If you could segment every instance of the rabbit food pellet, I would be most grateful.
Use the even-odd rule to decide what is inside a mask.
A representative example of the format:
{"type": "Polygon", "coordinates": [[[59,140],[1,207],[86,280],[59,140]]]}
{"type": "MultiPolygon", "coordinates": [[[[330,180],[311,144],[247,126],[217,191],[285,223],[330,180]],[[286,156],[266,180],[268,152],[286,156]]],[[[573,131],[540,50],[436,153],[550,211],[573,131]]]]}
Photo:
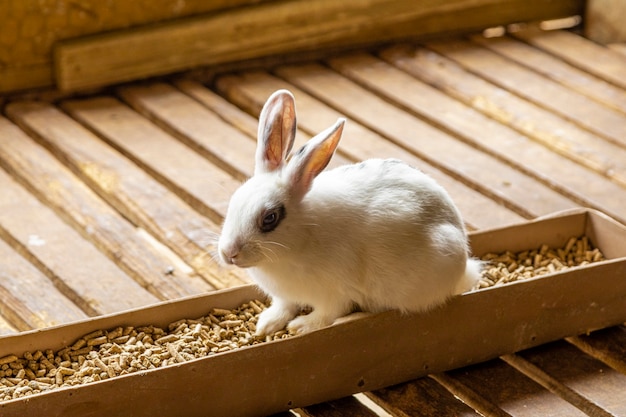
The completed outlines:
{"type": "Polygon", "coordinates": [[[481,279],[476,287],[478,289],[552,273],[576,266],[581,266],[600,261],[606,260],[598,248],[593,248],[587,236],[577,238],[572,236],[562,248],[551,248],[544,244],[539,249],[527,250],[517,253],[513,253],[509,251],[500,254],[490,253],[480,258],[487,263],[483,269],[481,279]]]}
{"type": "Polygon", "coordinates": [[[155,326],[133,327],[119,327],[108,331],[100,330],[85,335],[69,346],[56,352],[49,350],[24,353],[21,358],[11,354],[0,358],[0,402],[42,392],[56,388],[82,384],[140,371],[145,371],[267,341],[290,337],[284,330],[260,339],[254,335],[258,314],[267,307],[262,301],[254,300],[234,310],[214,308],[209,315],[198,319],[184,319],[171,323],[166,330],[155,326]]]}

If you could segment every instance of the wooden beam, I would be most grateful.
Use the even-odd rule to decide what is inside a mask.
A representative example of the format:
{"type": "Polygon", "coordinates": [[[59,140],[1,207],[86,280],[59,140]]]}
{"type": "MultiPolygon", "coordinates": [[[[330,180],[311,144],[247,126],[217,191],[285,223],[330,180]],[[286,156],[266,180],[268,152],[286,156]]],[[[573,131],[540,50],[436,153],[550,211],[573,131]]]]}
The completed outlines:
{"type": "Polygon", "coordinates": [[[306,0],[269,1],[253,6],[229,10],[213,14],[184,19],[155,26],[148,26],[60,42],[54,49],[55,76],[58,87],[63,90],[76,90],[184,70],[190,68],[318,49],[353,47],[411,37],[479,30],[491,26],[524,21],[550,19],[583,13],[584,0],[563,0],[547,2],[539,0],[448,0],[444,2],[431,0],[318,0],[314,2],[306,0]]]}
{"type": "Polygon", "coordinates": [[[50,87],[53,83],[52,67],[50,63],[46,63],[29,66],[19,67],[10,67],[0,68],[0,94],[8,92],[45,87],[50,87]]]}

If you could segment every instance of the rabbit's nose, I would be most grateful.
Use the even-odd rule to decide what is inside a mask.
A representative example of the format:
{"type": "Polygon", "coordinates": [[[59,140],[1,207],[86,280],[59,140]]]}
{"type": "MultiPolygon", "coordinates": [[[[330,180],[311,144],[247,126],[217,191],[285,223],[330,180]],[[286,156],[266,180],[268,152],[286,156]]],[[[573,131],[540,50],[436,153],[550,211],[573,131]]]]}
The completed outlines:
{"type": "Polygon", "coordinates": [[[222,258],[224,262],[231,265],[236,264],[239,253],[240,253],[238,248],[228,248],[224,249],[221,249],[220,253],[222,258]]]}

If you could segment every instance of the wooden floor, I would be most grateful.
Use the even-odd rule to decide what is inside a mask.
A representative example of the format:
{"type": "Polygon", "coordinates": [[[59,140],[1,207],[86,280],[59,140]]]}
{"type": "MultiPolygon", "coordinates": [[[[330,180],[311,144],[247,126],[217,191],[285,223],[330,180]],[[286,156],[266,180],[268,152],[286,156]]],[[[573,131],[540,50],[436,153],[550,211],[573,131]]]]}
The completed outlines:
{"type": "MultiPolygon", "coordinates": [[[[356,53],[314,62],[220,76],[208,84],[189,77],[120,87],[106,94],[50,102],[14,100],[6,105],[0,123],[0,333],[7,334],[58,324],[239,284],[248,280],[242,272],[218,268],[208,252],[235,187],[252,173],[258,110],[270,93],[279,88],[292,89],[296,98],[301,142],[344,116],[349,118],[334,165],[375,157],[398,157],[418,167],[439,181],[454,198],[471,230],[504,225],[578,206],[594,207],[626,223],[626,55],[624,49],[601,47],[567,31],[540,33],[531,29],[503,38],[470,37],[422,44],[402,44],[370,53],[356,53]]],[[[626,415],[626,327],[622,326],[546,345],[467,368],[434,375],[408,383],[291,412],[309,416],[450,415],[529,416],[626,415]]],[[[467,320],[490,320],[487,313],[467,320]]]]}

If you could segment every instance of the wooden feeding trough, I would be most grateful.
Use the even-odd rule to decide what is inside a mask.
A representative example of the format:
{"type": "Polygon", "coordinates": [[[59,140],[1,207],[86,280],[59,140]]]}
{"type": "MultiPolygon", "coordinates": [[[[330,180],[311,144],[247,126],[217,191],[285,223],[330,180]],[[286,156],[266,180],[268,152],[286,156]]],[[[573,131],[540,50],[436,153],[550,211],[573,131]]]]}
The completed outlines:
{"type": "Polygon", "coordinates": [[[615,31],[612,45],[601,45],[582,36],[577,28],[544,30],[549,24],[524,23],[577,16],[592,37],[591,22],[602,12],[601,1],[505,2],[293,1],[187,2],[177,9],[152,7],[136,12],[128,2],[113,2],[107,11],[98,3],[37,10],[18,0],[3,12],[11,17],[0,31],[0,42],[16,46],[5,50],[0,75],[2,114],[0,118],[0,333],[0,415],[268,415],[334,416],[339,415],[626,415],[626,229],[626,56],[615,31]],[[195,358],[183,356],[167,366],[142,369],[118,377],[104,365],[99,381],[37,392],[39,385],[18,381],[27,374],[27,352],[38,357],[39,383],[52,385],[76,369],[62,358],[48,369],[39,355],[89,346],[84,336],[95,331],[109,342],[120,328],[167,324],[208,315],[214,307],[227,309],[261,296],[242,271],[223,269],[210,259],[210,244],[223,219],[230,194],[252,171],[258,111],[271,92],[288,87],[297,99],[300,142],[343,116],[349,120],[334,165],[376,157],[398,157],[422,169],[447,189],[459,207],[470,231],[474,254],[564,245],[573,236],[586,236],[607,258],[597,263],[465,294],[426,315],[381,314],[352,316],[320,331],[195,358]],[[49,37],[37,36],[48,27],[49,37]]]}
{"type": "MultiPolygon", "coordinates": [[[[80,385],[62,387],[0,403],[4,416],[37,415],[66,416],[83,414],[88,409],[92,415],[117,415],[150,416],[158,413],[206,416],[231,416],[264,415],[295,407],[305,406],[367,390],[378,389],[426,375],[480,362],[572,335],[621,324],[626,316],[626,279],[626,228],[596,212],[576,210],[543,220],[472,234],[472,242],[478,253],[526,250],[546,244],[561,247],[572,236],[586,236],[608,257],[606,261],[536,278],[466,294],[427,314],[405,315],[392,311],[373,315],[361,313],[319,331],[245,347],[196,359],[172,361],[171,366],[159,366],[80,385]]],[[[215,308],[232,309],[263,296],[253,285],[207,294],[44,330],[38,330],[3,339],[0,357],[24,356],[24,352],[58,351],[65,348],[70,353],[96,345],[89,336],[78,347],[76,342],[85,335],[100,335],[107,330],[153,325],[164,328],[183,319],[205,316],[215,308]]],[[[154,349],[165,344],[156,342],[148,347],[154,349]]]]}

